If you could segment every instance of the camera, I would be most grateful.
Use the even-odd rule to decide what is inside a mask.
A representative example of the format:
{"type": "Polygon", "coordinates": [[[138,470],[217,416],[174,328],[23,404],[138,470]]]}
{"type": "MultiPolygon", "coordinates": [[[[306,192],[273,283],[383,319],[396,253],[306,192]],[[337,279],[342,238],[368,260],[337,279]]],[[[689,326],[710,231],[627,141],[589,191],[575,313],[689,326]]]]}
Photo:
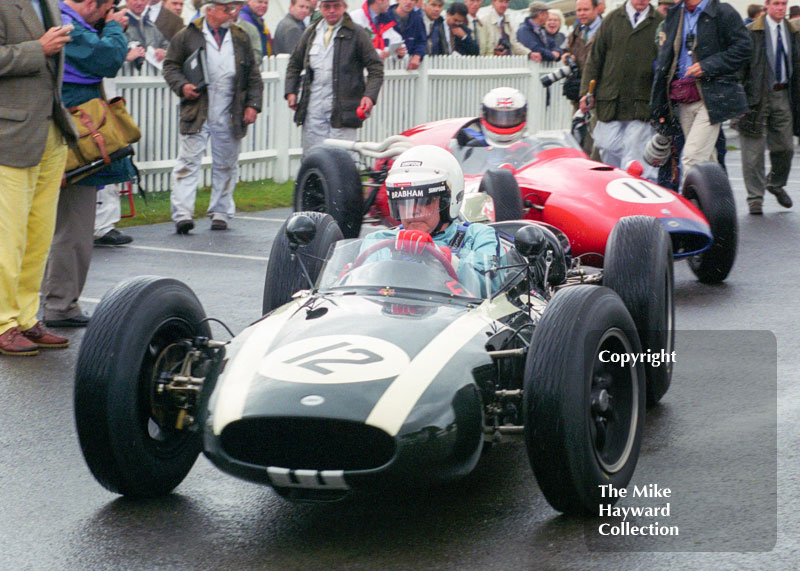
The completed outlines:
{"type": "Polygon", "coordinates": [[[498,42],[494,50],[496,54],[500,53],[501,54],[511,54],[511,47],[510,40],[504,37],[501,37],[498,42]]]}
{"type": "Polygon", "coordinates": [[[554,83],[560,80],[570,77],[579,72],[579,66],[572,55],[567,55],[564,61],[566,65],[559,68],[552,72],[542,76],[540,80],[544,87],[549,87],[554,83]]]}
{"type": "MultiPolygon", "coordinates": [[[[144,57],[139,57],[132,61],[137,70],[141,70],[144,63],[145,59],[144,57]]],[[[142,46],[140,42],[135,40],[128,41],[128,51],[134,48],[142,46]]]]}

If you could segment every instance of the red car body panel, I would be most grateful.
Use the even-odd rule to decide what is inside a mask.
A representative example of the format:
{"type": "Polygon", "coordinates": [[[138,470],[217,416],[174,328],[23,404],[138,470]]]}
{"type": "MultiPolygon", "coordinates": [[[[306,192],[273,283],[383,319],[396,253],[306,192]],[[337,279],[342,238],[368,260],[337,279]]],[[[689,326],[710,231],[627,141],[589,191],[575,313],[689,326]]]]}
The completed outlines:
{"type": "MultiPolygon", "coordinates": [[[[661,219],[672,238],[676,258],[697,254],[708,248],[712,240],[711,230],[703,214],[695,205],[678,194],[622,170],[590,160],[583,151],[569,147],[540,150],[533,162],[515,169],[506,165],[514,174],[526,205],[526,218],[546,222],[563,231],[570,240],[572,255],[578,255],[593,252],[603,255],[608,236],[619,218],[632,215],[646,215],[661,219]]],[[[423,124],[402,133],[418,145],[427,144],[448,148],[459,129],[473,118],[457,118],[423,124]]],[[[483,175],[465,175],[466,192],[476,191],[483,175]]]]}

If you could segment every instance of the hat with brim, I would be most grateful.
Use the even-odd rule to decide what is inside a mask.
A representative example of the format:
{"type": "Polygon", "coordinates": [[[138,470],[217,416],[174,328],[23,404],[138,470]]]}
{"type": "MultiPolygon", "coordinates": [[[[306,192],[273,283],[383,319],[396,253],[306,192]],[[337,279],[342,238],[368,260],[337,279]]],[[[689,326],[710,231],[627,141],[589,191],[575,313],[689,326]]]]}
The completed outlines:
{"type": "Polygon", "coordinates": [[[530,15],[535,17],[539,12],[548,12],[548,6],[543,2],[539,1],[535,1],[530,3],[529,7],[530,15]]]}
{"type": "Polygon", "coordinates": [[[202,3],[207,4],[217,4],[221,5],[236,4],[244,4],[246,0],[206,0],[202,3]]]}

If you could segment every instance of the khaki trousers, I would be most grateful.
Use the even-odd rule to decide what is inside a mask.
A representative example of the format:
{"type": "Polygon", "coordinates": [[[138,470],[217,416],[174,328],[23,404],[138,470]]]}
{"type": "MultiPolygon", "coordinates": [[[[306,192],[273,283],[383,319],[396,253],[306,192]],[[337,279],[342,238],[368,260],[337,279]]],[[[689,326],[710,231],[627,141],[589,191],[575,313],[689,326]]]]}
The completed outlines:
{"type": "Polygon", "coordinates": [[[60,131],[51,120],[45,151],[38,165],[26,168],[0,166],[0,235],[2,239],[0,246],[0,334],[17,325],[24,330],[36,325],[39,306],[39,291],[54,230],[59,190],[67,156],[67,148],[60,131]]]}
{"type": "Polygon", "coordinates": [[[679,105],[679,119],[685,140],[681,158],[682,170],[682,181],[684,180],[689,170],[693,165],[704,162],[717,162],[716,142],[719,135],[721,124],[711,124],[705,104],[701,100],[693,103],[679,105]]]}
{"type": "Polygon", "coordinates": [[[793,120],[788,90],[778,91],[769,91],[766,102],[765,117],[761,136],[753,137],[741,133],[743,172],[748,204],[762,204],[766,187],[782,188],[788,180],[793,154],[793,120]],[[765,177],[765,161],[764,156],[765,146],[770,151],[770,173],[765,177]]]}
{"type": "Polygon", "coordinates": [[[47,321],[69,319],[82,313],[78,300],[85,284],[91,260],[93,247],[97,186],[69,185],[61,191],[58,203],[55,232],[42,286],[43,319],[47,321]]]}

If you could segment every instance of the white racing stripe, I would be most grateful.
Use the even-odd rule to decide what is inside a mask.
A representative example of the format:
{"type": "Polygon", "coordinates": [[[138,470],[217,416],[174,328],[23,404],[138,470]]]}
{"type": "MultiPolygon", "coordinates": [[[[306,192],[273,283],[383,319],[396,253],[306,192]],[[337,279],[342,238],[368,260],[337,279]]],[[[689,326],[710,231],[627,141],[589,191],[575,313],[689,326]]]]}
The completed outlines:
{"type": "Polygon", "coordinates": [[[406,369],[398,376],[381,397],[366,419],[365,423],[383,430],[393,437],[398,433],[416,403],[448,361],[467,343],[493,320],[519,310],[510,303],[497,306],[505,300],[505,296],[491,303],[487,301],[478,308],[454,321],[438,335],[417,355],[406,369]]]}
{"type": "Polygon", "coordinates": [[[219,435],[224,427],[231,422],[241,419],[251,385],[261,361],[276,336],[283,326],[305,300],[303,298],[285,306],[265,320],[254,325],[250,334],[243,342],[242,346],[230,363],[222,381],[213,417],[213,431],[215,435],[219,435]]]}

